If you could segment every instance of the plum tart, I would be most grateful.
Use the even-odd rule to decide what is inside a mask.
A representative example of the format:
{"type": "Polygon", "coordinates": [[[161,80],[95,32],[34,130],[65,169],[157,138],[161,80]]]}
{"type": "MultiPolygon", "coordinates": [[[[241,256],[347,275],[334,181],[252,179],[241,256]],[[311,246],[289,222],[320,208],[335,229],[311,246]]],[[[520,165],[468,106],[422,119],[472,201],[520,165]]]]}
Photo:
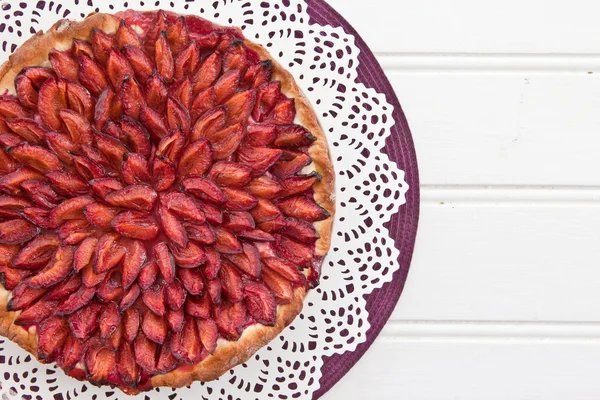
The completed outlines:
{"type": "Polygon", "coordinates": [[[334,175],[324,134],[311,107],[291,75],[276,62],[263,47],[245,39],[239,28],[219,26],[196,16],[180,16],[172,13],[128,11],[116,14],[92,14],[80,23],[61,19],[47,33],[39,33],[19,47],[0,70],[0,332],[45,363],[55,362],[70,376],[99,385],[114,385],[130,395],[160,386],[180,387],[196,380],[209,382],[245,360],[280,333],[301,312],[306,292],[318,283],[322,261],[329,248],[334,207],[334,175]]]}

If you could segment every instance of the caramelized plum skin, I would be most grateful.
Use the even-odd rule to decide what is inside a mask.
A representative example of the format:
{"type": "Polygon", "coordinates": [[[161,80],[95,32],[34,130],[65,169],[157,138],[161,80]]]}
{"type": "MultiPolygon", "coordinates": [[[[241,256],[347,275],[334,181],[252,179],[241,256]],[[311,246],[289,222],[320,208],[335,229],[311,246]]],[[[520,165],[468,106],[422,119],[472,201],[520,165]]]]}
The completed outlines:
{"type": "Polygon", "coordinates": [[[21,312],[14,324],[38,327],[38,356],[46,362],[56,362],[68,372],[81,362],[87,379],[97,384],[110,384],[139,389],[153,375],[165,373],[183,364],[195,364],[214,352],[218,337],[236,341],[249,324],[275,325],[278,305],[292,302],[294,286],[309,284],[302,269],[314,277],[314,243],[319,237],[312,223],[330,217],[313,199],[313,186],[321,177],[316,173],[302,175],[300,170],[311,162],[307,149],[315,139],[304,127],[294,124],[294,101],[281,93],[281,83],[271,80],[271,63],[260,59],[226,29],[197,33],[187,25],[186,19],[159,12],[141,37],[125,20],[114,35],[95,30],[88,41],[76,40],[69,51],[50,51],[51,68],[27,67],[15,79],[17,95],[0,95],[0,119],[4,122],[0,152],[0,282],[13,293],[7,309],[21,312]]]}

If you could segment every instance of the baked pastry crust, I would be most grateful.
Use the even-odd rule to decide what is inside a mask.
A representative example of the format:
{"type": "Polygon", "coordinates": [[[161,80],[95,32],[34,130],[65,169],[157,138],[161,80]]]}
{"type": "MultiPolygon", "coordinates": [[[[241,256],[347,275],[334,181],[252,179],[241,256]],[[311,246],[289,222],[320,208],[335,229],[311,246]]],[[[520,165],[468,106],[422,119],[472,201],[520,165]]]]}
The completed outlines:
{"type": "MultiPolygon", "coordinates": [[[[76,22],[64,19],[57,22],[46,32],[38,32],[15,50],[6,62],[0,66],[0,92],[15,93],[14,81],[17,74],[24,68],[28,66],[44,65],[48,63],[48,53],[53,48],[62,49],[71,47],[73,39],[88,39],[93,29],[98,28],[104,30],[108,33],[114,33],[118,27],[118,21],[112,16],[105,14],[91,14],[84,21],[76,22]]],[[[0,286],[0,335],[6,337],[33,355],[37,357],[37,337],[36,328],[32,327],[27,330],[20,326],[14,324],[14,320],[18,317],[21,311],[13,312],[6,311],[11,292],[0,286]]]]}
{"type": "Polygon", "coordinates": [[[90,15],[80,22],[64,19],[57,21],[46,33],[39,31],[22,45],[18,47],[5,63],[0,68],[0,88],[15,94],[14,81],[15,77],[24,67],[31,66],[43,65],[48,62],[48,54],[53,47],[59,50],[70,48],[72,44],[73,39],[89,39],[94,28],[102,29],[107,33],[113,33],[117,30],[119,23],[117,19],[110,15],[106,14],[97,13],[90,15]]]}
{"type": "Polygon", "coordinates": [[[154,376],[151,380],[153,387],[166,386],[177,388],[191,384],[195,380],[206,382],[217,378],[230,369],[248,360],[254,353],[267,344],[284,330],[295,318],[301,312],[306,292],[302,286],[295,290],[292,303],[278,307],[276,324],[272,327],[256,324],[245,329],[241,337],[236,342],[219,339],[215,353],[189,369],[183,369],[179,368],[167,374],[154,376]]]}
{"type": "MultiPolygon", "coordinates": [[[[277,323],[273,327],[257,324],[247,327],[238,341],[230,341],[219,339],[215,353],[195,365],[180,367],[168,373],[152,377],[150,381],[152,387],[166,386],[175,388],[188,385],[197,380],[206,382],[217,378],[233,367],[248,360],[254,353],[282,332],[296,317],[302,309],[306,291],[305,287],[297,287],[294,291],[294,300],[289,304],[277,306],[277,323]]],[[[309,102],[290,73],[277,63],[263,46],[245,40],[245,45],[256,52],[262,60],[271,60],[273,64],[272,79],[281,81],[281,92],[289,97],[294,99],[297,113],[295,122],[307,128],[316,138],[308,150],[313,162],[305,168],[304,172],[317,171],[323,179],[314,185],[314,200],[330,213],[330,218],[313,223],[320,237],[315,244],[315,251],[318,256],[326,256],[330,246],[333,217],[335,210],[334,173],[328,151],[326,137],[309,102]]],[[[52,48],[61,49],[70,48],[73,39],[89,39],[94,28],[98,28],[108,33],[114,33],[118,28],[119,20],[110,14],[94,13],[79,22],[64,19],[57,22],[45,33],[39,32],[17,49],[0,68],[0,90],[15,93],[14,82],[15,77],[25,66],[48,65],[48,53],[52,48]]],[[[8,312],[6,308],[11,294],[0,285],[0,335],[5,336],[33,355],[37,357],[37,335],[35,326],[26,330],[14,323],[20,312],[8,312]]],[[[126,394],[137,394],[135,390],[129,387],[120,387],[126,394]]]]}
{"type": "Polygon", "coordinates": [[[335,175],[329,154],[326,137],[320,125],[313,109],[308,100],[297,84],[292,75],[277,62],[273,58],[263,46],[246,40],[245,45],[256,52],[262,60],[272,60],[273,70],[272,79],[281,81],[281,92],[287,96],[294,99],[297,113],[295,123],[303,126],[309,130],[316,138],[309,148],[309,154],[313,161],[304,172],[317,171],[321,176],[321,180],[314,185],[314,200],[322,207],[328,211],[331,216],[324,220],[313,223],[320,237],[315,244],[315,253],[320,256],[325,256],[330,248],[333,219],[335,212],[335,175]]]}

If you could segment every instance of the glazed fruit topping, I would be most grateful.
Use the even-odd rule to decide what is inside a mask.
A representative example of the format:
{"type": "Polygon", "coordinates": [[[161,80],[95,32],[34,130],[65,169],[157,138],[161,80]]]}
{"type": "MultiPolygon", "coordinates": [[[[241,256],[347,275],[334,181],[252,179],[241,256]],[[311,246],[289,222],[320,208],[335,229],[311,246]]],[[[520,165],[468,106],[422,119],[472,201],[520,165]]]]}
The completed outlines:
{"type": "Polygon", "coordinates": [[[249,324],[275,325],[278,305],[292,303],[295,287],[308,285],[303,269],[311,270],[316,260],[314,242],[320,238],[312,223],[330,216],[313,198],[313,187],[321,181],[318,173],[301,173],[312,162],[307,150],[316,138],[302,126],[295,124],[295,102],[284,95],[279,81],[271,81],[272,62],[262,60],[228,30],[195,33],[185,18],[158,12],[143,34],[124,20],[113,35],[95,28],[89,40],[74,40],[70,50],[51,50],[48,67],[26,67],[15,79],[16,95],[0,95],[0,205],[0,283],[12,293],[7,309],[18,313],[14,324],[38,327],[38,356],[47,362],[56,362],[66,371],[83,367],[90,381],[141,389],[148,377],[173,370],[182,364],[194,364],[216,351],[218,339],[237,340],[249,324]]]}

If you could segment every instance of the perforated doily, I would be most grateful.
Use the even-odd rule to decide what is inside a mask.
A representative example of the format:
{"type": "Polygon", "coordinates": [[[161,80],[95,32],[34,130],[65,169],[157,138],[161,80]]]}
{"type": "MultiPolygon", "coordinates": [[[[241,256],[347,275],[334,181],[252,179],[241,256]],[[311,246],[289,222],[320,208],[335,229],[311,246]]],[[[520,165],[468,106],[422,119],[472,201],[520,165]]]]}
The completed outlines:
{"type": "Polygon", "coordinates": [[[293,74],[313,105],[328,139],[337,177],[336,185],[337,211],[331,250],[324,263],[321,285],[307,296],[304,309],[291,326],[247,362],[235,368],[216,381],[175,390],[163,388],[131,398],[110,387],[98,388],[68,377],[53,365],[43,365],[8,340],[0,340],[0,394],[3,398],[69,399],[73,398],[150,399],[159,391],[167,399],[190,399],[311,398],[319,388],[323,358],[355,349],[365,341],[368,328],[365,296],[392,279],[392,275],[398,268],[399,252],[384,225],[404,203],[407,189],[404,172],[381,151],[394,123],[393,110],[385,96],[357,81],[359,50],[354,37],[338,27],[310,25],[306,2],[302,0],[264,1],[255,0],[185,1],[134,1],[124,2],[101,0],[62,0],[59,1],[0,2],[1,62],[35,31],[46,30],[60,18],[80,19],[94,11],[113,13],[128,8],[139,10],[165,9],[184,14],[196,14],[220,24],[240,26],[248,39],[262,44],[293,74]]]}

